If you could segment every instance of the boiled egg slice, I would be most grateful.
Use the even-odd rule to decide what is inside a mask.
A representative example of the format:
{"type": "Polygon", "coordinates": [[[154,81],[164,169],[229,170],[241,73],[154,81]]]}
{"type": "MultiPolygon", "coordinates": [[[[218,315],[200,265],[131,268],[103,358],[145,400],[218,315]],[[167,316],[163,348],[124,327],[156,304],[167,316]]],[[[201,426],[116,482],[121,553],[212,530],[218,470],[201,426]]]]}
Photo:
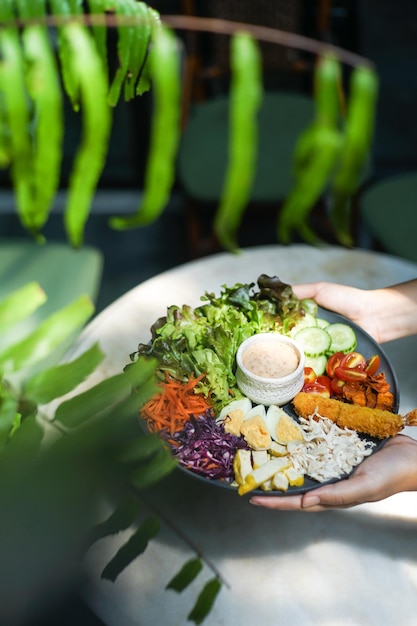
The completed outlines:
{"type": "Polygon", "coordinates": [[[245,413],[245,418],[243,419],[247,420],[256,416],[258,416],[264,420],[265,420],[266,416],[266,409],[264,405],[260,404],[253,406],[250,410],[245,413]]]}
{"type": "Polygon", "coordinates": [[[223,421],[225,432],[239,436],[242,423],[252,408],[252,402],[247,398],[237,399],[232,401],[222,409],[216,421],[223,421]]]}
{"type": "Polygon", "coordinates": [[[265,418],[266,418],[266,408],[262,405],[255,405],[246,415],[241,427],[240,432],[250,447],[254,450],[267,450],[271,444],[271,439],[265,418]]]}
{"type": "Polygon", "coordinates": [[[270,405],[267,410],[265,420],[271,437],[274,441],[278,441],[277,430],[277,426],[280,419],[285,412],[283,409],[276,405],[270,405]]]}
{"type": "Polygon", "coordinates": [[[268,409],[266,420],[271,437],[278,443],[285,445],[294,440],[303,441],[304,437],[303,430],[297,422],[281,408],[275,405],[271,405],[268,409]]]}

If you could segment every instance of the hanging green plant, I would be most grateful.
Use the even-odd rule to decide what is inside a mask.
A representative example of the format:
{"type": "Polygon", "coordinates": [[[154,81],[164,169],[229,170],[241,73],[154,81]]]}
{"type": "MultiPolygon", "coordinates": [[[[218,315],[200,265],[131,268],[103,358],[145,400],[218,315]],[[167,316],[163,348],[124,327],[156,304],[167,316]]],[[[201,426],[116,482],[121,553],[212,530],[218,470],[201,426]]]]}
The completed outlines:
{"type": "Polygon", "coordinates": [[[228,167],[225,177],[224,188],[214,223],[214,229],[219,242],[229,250],[236,251],[238,247],[236,239],[239,225],[246,206],[249,202],[256,169],[256,165],[258,145],[258,133],[257,116],[262,100],[262,77],[261,56],[256,40],[250,35],[246,33],[236,33],[231,42],[231,59],[232,79],[230,101],[230,133],[228,167]]]}
{"type": "MultiPolygon", "coordinates": [[[[0,8],[0,20],[5,24],[0,33],[0,167],[10,168],[19,216],[24,227],[40,240],[57,191],[61,163],[63,126],[61,85],[72,106],[82,117],[82,135],[70,176],[64,219],[69,242],[76,247],[82,245],[85,226],[91,210],[92,201],[106,161],[111,130],[111,110],[123,96],[127,102],[152,88],[154,99],[151,126],[151,136],[142,201],[135,214],[110,219],[111,228],[124,229],[147,225],[160,217],[168,203],[175,180],[176,159],[180,136],[181,63],[175,32],[162,23],[159,13],[145,3],[132,0],[54,0],[46,1],[6,0],[0,8]],[[116,28],[118,68],[110,71],[108,59],[108,28],[116,28]],[[57,27],[57,62],[45,24],[57,27]]],[[[294,184],[278,217],[278,240],[287,244],[296,233],[313,244],[318,238],[309,225],[309,215],[318,200],[327,194],[330,205],[330,217],[337,237],[343,245],[352,245],[349,227],[351,198],[361,181],[372,141],[378,83],[375,71],[359,59],[349,59],[353,66],[346,120],[340,108],[341,66],[337,55],[347,57],[333,48],[331,54],[316,47],[318,53],[315,80],[316,117],[298,140],[294,157],[294,184]]],[[[232,251],[237,251],[236,235],[249,201],[256,164],[257,142],[257,113],[261,99],[261,61],[255,40],[263,31],[249,25],[246,35],[232,28],[227,31],[231,38],[231,70],[229,159],[223,192],[213,227],[222,246],[232,251]]],[[[306,49],[313,50],[315,46],[304,44],[306,49]]]]}
{"type": "Polygon", "coordinates": [[[153,45],[150,52],[149,63],[153,82],[154,94],[154,108],[152,120],[150,147],[145,174],[145,186],[142,202],[136,214],[120,218],[114,218],[109,222],[113,228],[123,229],[146,225],[156,220],[167,206],[175,179],[176,157],[180,134],[179,122],[180,118],[180,67],[177,42],[172,32],[161,25],[158,19],[153,18],[153,45]]]}

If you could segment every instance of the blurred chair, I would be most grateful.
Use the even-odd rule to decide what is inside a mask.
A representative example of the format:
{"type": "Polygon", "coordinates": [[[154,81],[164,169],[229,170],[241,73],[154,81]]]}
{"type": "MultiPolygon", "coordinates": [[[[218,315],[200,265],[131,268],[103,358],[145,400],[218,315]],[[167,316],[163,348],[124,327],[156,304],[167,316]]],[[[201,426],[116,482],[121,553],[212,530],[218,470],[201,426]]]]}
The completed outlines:
{"type": "MultiPolygon", "coordinates": [[[[216,251],[217,243],[212,233],[212,222],[222,190],[228,157],[228,145],[229,107],[228,94],[230,74],[229,61],[230,37],[219,34],[205,34],[189,31],[184,36],[186,51],[184,78],[183,132],[178,161],[178,182],[186,197],[186,214],[189,243],[192,256],[199,256],[216,251]]],[[[277,216],[279,206],[292,185],[292,158],[295,142],[300,133],[313,119],[313,101],[311,95],[311,80],[314,60],[300,52],[278,45],[260,42],[263,67],[264,97],[259,116],[259,151],[256,175],[251,197],[251,205],[245,215],[252,214],[255,204],[261,220],[266,212],[277,216]]],[[[191,0],[183,0],[183,12],[188,15],[209,17],[267,26],[291,32],[303,32],[303,3],[298,0],[210,0],[198,4],[191,0]]],[[[318,0],[316,34],[319,30],[323,36],[328,24],[329,1],[318,0]]]]}
{"type": "Polygon", "coordinates": [[[363,231],[362,236],[370,236],[372,246],[381,248],[386,252],[412,261],[417,262],[417,247],[416,243],[417,223],[417,171],[407,173],[383,179],[368,186],[359,194],[358,201],[359,216],[363,231]]]}

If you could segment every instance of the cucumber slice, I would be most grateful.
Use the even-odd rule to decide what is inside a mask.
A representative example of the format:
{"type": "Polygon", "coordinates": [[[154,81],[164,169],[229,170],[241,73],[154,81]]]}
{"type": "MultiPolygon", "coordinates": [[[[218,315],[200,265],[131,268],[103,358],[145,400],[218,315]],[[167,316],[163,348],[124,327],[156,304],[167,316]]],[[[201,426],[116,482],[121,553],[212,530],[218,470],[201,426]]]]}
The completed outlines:
{"type": "Polygon", "coordinates": [[[288,333],[292,338],[295,338],[295,335],[302,329],[316,326],[316,317],[309,313],[305,312],[304,316],[300,319],[288,333]]]}
{"type": "Polygon", "coordinates": [[[317,376],[321,376],[321,375],[325,374],[326,368],[327,363],[328,359],[326,355],[322,355],[317,357],[305,357],[305,367],[311,367],[314,371],[317,376]]]}
{"type": "Polygon", "coordinates": [[[329,349],[329,353],[332,354],[339,351],[346,354],[352,351],[354,351],[357,345],[357,338],[355,332],[349,325],[341,323],[335,323],[329,325],[326,329],[326,331],[329,335],[331,339],[331,343],[329,349]]]}
{"type": "Polygon", "coordinates": [[[322,318],[317,318],[316,321],[316,325],[321,328],[326,329],[330,324],[330,322],[329,321],[322,318]]]}
{"type": "Polygon", "coordinates": [[[303,350],[306,357],[317,357],[325,354],[330,348],[331,342],[331,338],[327,331],[316,326],[308,327],[302,329],[295,335],[294,339],[299,343],[303,350]]]}

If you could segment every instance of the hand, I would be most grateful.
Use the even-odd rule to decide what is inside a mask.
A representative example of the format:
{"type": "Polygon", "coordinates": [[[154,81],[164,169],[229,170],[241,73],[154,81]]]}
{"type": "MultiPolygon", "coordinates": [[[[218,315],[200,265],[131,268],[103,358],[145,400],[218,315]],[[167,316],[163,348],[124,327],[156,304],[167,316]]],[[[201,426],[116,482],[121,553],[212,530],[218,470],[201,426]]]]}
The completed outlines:
{"type": "Polygon", "coordinates": [[[321,306],[345,316],[360,326],[367,332],[379,343],[385,342],[417,333],[417,280],[407,282],[382,289],[365,290],[343,285],[324,282],[294,285],[292,290],[299,299],[312,298],[321,306]]]}
{"type": "Polygon", "coordinates": [[[360,464],[348,479],[324,486],[300,495],[270,497],[272,496],[255,496],[251,497],[251,503],[271,509],[282,510],[301,510],[311,512],[315,512],[327,510],[334,508],[348,508],[368,502],[376,502],[403,491],[417,491],[417,441],[405,435],[399,435],[388,440],[382,448],[360,464]]]}

